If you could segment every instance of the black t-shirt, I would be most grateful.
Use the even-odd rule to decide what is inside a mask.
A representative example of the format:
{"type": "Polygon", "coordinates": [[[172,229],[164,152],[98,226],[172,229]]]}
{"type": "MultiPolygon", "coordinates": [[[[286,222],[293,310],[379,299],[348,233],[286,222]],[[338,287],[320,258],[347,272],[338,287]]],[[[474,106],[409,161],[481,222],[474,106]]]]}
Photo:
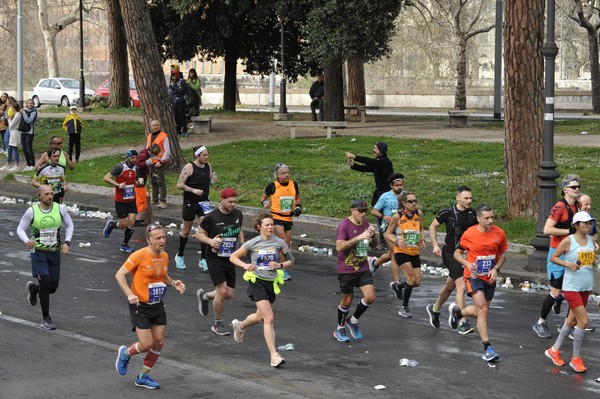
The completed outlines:
{"type": "Polygon", "coordinates": [[[458,246],[458,244],[463,233],[470,227],[478,223],[476,217],[475,211],[471,208],[461,211],[454,205],[453,205],[438,212],[436,219],[438,223],[446,225],[446,230],[445,245],[449,247],[453,252],[458,246]]]}
{"type": "MultiPolygon", "coordinates": [[[[227,241],[232,250],[230,252],[232,253],[239,244],[237,240],[242,228],[243,216],[242,212],[236,208],[229,214],[222,213],[218,207],[205,216],[200,224],[201,228],[206,231],[209,238],[213,238],[220,234],[224,241],[227,241]]],[[[220,256],[211,250],[207,252],[207,257],[229,258],[226,256],[220,256]]]]}

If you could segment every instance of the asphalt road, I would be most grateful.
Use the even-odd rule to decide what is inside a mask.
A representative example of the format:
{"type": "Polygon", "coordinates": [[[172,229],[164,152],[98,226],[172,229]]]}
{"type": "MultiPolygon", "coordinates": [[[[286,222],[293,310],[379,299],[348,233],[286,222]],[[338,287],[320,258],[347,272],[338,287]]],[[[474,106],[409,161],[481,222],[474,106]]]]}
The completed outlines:
{"type": "MultiPolygon", "coordinates": [[[[198,244],[190,241],[186,253],[188,270],[180,271],[171,266],[171,276],[185,281],[188,290],[181,296],[170,290],[165,299],[169,321],[165,348],[152,374],[162,387],[154,394],[134,386],[133,379],[141,363],[141,357],[133,358],[128,376],[119,376],[114,368],[117,346],[134,343],[135,335],[131,332],[126,302],[114,279],[114,274],[128,256],[118,251],[122,232],[116,230],[108,240],[101,236],[104,220],[75,217],[75,233],[71,253],[63,257],[61,282],[57,293],[51,296],[51,315],[58,328],[55,332],[42,330],[39,306],[31,307],[27,302],[25,284],[30,278],[30,264],[27,251],[16,235],[11,237],[25,208],[25,204],[5,205],[0,206],[0,242],[5,251],[0,263],[0,287],[3,299],[0,305],[0,397],[7,398],[149,397],[208,398],[356,398],[425,398],[478,396],[512,398],[598,397],[600,385],[593,380],[600,375],[599,332],[587,333],[582,355],[589,372],[579,376],[568,367],[556,368],[542,353],[553,341],[537,339],[530,327],[538,315],[543,294],[498,290],[492,305],[489,336],[501,359],[493,369],[481,359],[482,345],[477,335],[461,336],[447,326],[447,308],[442,311],[442,327],[438,330],[431,328],[424,307],[436,297],[443,278],[426,275],[422,287],[414,290],[411,302],[413,319],[402,319],[397,314],[400,305],[388,288],[389,272],[381,269],[376,276],[377,300],[361,319],[363,342],[339,343],[332,337],[339,300],[334,258],[298,253],[292,281],[285,286],[274,304],[277,344],[295,343],[295,351],[284,352],[287,363],[280,369],[271,368],[260,325],[246,331],[244,344],[236,344],[231,336],[219,337],[210,332],[213,310],[206,319],[198,314],[195,289],[211,287],[209,276],[190,264],[197,263],[198,244]],[[415,368],[399,367],[400,358],[416,359],[419,363],[415,368]],[[385,390],[374,390],[375,385],[385,385],[385,390]],[[80,247],[79,242],[90,243],[90,247],[80,247]]],[[[254,307],[246,295],[246,285],[239,271],[237,296],[226,303],[224,318],[226,324],[253,311],[254,307]]],[[[176,230],[168,239],[167,251],[173,259],[178,237],[176,230]]],[[[589,305],[591,323],[600,327],[600,312],[589,305]]],[[[554,336],[562,318],[552,315],[549,323],[554,336]]],[[[137,229],[133,239],[133,246],[143,247],[141,229],[137,229]]],[[[570,340],[563,348],[563,358],[568,359],[571,352],[570,340]]]]}

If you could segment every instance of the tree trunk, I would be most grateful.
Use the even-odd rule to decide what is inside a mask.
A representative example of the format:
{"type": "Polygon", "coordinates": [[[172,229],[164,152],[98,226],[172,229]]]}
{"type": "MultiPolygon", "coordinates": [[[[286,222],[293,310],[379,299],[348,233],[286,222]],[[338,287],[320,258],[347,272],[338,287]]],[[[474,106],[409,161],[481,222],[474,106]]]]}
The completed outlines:
{"type": "Polygon", "coordinates": [[[118,106],[123,107],[127,107],[130,105],[127,43],[126,38],[123,21],[119,4],[119,0],[107,0],[107,16],[109,36],[110,72],[110,86],[108,103],[110,107],[118,106]]]}
{"type": "Polygon", "coordinates": [[[325,66],[324,71],[324,119],[327,121],[345,121],[344,111],[343,78],[341,61],[336,63],[325,66]]]}
{"type": "Polygon", "coordinates": [[[589,29],[587,33],[589,46],[590,74],[591,72],[592,103],[593,113],[600,114],[600,71],[599,56],[598,33],[597,29],[594,27],[593,29],[589,29]]]}
{"type": "Polygon", "coordinates": [[[539,206],[537,175],[543,152],[544,101],[543,90],[544,76],[542,50],[544,34],[544,0],[507,0],[505,8],[504,52],[505,74],[505,139],[504,150],[506,181],[507,213],[510,218],[521,217],[536,217],[539,206]]]}
{"type": "MultiPolygon", "coordinates": [[[[362,59],[358,58],[353,58],[347,61],[347,73],[348,77],[347,82],[347,105],[366,105],[366,101],[364,69],[364,63],[362,59]]],[[[358,115],[358,110],[349,110],[348,115],[358,115]]]]}
{"type": "Polygon", "coordinates": [[[457,78],[455,92],[455,104],[454,108],[457,110],[466,110],[466,83],[467,61],[467,39],[465,34],[461,34],[458,39],[458,58],[456,68],[456,72],[457,78]]]}
{"type": "Polygon", "coordinates": [[[237,64],[238,58],[236,50],[227,50],[225,57],[225,74],[224,81],[223,104],[223,109],[229,111],[236,111],[236,96],[237,84],[236,80],[237,72],[237,64]]]}
{"type": "Polygon", "coordinates": [[[134,78],[138,86],[138,91],[145,125],[148,130],[151,120],[160,120],[163,131],[168,134],[171,150],[171,158],[175,169],[179,171],[185,163],[175,132],[175,125],[173,113],[167,93],[165,76],[163,72],[159,49],[155,38],[147,2],[143,0],[120,0],[120,6],[130,53],[134,78]]]}

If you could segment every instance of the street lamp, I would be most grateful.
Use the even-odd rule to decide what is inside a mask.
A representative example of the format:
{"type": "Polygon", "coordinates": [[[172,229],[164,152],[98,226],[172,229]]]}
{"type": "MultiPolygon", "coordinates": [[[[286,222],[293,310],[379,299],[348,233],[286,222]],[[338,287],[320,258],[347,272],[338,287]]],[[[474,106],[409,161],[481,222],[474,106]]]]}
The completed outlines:
{"type": "Polygon", "coordinates": [[[555,34],[555,0],[547,0],[547,38],[542,50],[545,60],[545,94],[544,117],[543,148],[543,157],[538,174],[539,200],[538,220],[535,239],[531,243],[535,248],[528,261],[527,270],[536,271],[546,271],[547,257],[549,247],[549,237],[543,233],[544,225],[552,207],[556,201],[556,179],[560,176],[556,169],[556,164],[553,158],[554,136],[555,72],[555,60],[558,53],[558,48],[554,42],[555,34]]]}
{"type": "Polygon", "coordinates": [[[83,27],[83,0],[79,0],[79,11],[80,33],[80,105],[81,109],[85,109],[85,88],[84,69],[84,65],[83,48],[84,44],[83,27]]]}
{"type": "Polygon", "coordinates": [[[285,63],[285,34],[284,21],[282,17],[280,21],[281,31],[281,64],[282,76],[280,84],[280,101],[279,114],[287,114],[286,97],[286,75],[285,70],[286,72],[285,63]]]}

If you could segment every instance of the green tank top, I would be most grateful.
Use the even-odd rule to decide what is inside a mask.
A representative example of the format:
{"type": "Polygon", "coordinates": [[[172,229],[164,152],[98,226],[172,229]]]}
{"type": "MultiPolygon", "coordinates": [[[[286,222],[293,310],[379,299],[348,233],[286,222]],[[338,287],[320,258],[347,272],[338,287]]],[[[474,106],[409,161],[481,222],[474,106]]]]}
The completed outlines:
{"type": "Polygon", "coordinates": [[[38,203],[32,204],[33,216],[33,220],[31,224],[31,230],[35,240],[35,251],[48,251],[53,252],[60,249],[60,228],[62,224],[62,217],[60,211],[60,204],[53,202],[50,211],[46,212],[42,211],[38,203]]]}

